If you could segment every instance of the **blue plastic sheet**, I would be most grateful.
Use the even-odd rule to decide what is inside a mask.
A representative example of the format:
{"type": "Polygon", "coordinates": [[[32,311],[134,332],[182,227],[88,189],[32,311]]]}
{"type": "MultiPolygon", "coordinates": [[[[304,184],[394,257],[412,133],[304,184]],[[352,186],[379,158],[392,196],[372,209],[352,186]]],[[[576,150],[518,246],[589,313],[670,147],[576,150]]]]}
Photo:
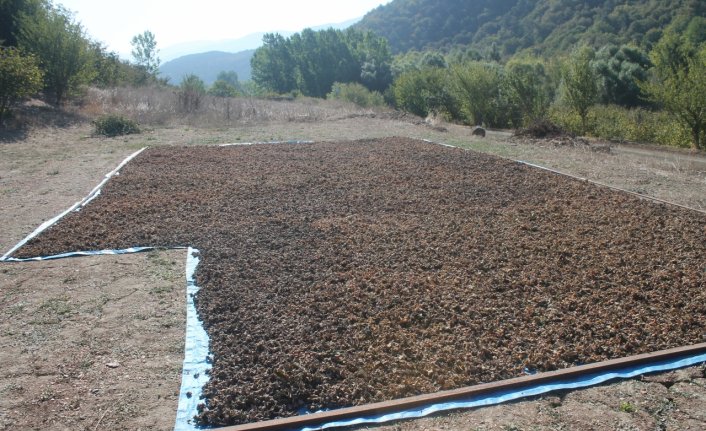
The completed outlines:
{"type": "Polygon", "coordinates": [[[155,249],[155,247],[130,247],[130,248],[115,250],[78,251],[63,253],[55,255],[33,257],[29,258],[16,258],[10,257],[2,259],[3,261],[12,262],[19,262],[38,261],[51,260],[72,257],[88,256],[107,255],[118,255],[142,252],[155,249]]]}
{"type": "MultiPolygon", "coordinates": [[[[0,257],[0,261],[22,261],[15,259],[10,259],[11,255],[30,240],[38,235],[43,231],[53,225],[70,212],[74,211],[78,211],[95,198],[101,193],[101,189],[106,182],[115,175],[119,175],[119,170],[127,163],[147,148],[145,147],[132,154],[125,159],[112,171],[105,175],[103,180],[95,187],[91,191],[85,198],[77,202],[65,211],[53,218],[44,222],[36,229],[11,249],[4,255],[0,257]]],[[[38,258],[33,260],[47,260],[38,258]]]]}
{"type": "Polygon", "coordinates": [[[200,400],[203,386],[208,382],[208,373],[212,367],[209,358],[209,338],[198,318],[194,302],[194,298],[199,289],[195,282],[194,276],[199,260],[197,249],[188,248],[186,269],[187,291],[187,315],[185,345],[185,357],[182,370],[182,381],[174,431],[189,431],[199,429],[194,423],[193,419],[197,412],[197,407],[200,400]]]}
{"type": "Polygon", "coordinates": [[[403,411],[326,423],[310,427],[298,428],[302,431],[324,430],[330,428],[363,424],[382,423],[396,420],[418,418],[445,411],[478,407],[493,405],[528,397],[540,395],[555,391],[582,388],[598,385],[612,380],[633,378],[645,374],[672,370],[700,364],[706,362],[706,354],[702,354],[619,369],[608,372],[590,374],[570,379],[529,386],[517,390],[501,391],[471,398],[433,404],[403,411]]]}

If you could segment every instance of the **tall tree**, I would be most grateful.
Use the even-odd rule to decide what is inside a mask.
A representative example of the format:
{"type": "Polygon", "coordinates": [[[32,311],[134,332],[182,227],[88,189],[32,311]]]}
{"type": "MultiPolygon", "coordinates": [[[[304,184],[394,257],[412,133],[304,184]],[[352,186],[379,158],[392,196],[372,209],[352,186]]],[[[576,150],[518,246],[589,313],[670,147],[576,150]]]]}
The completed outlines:
{"type": "Polygon", "coordinates": [[[633,46],[625,45],[620,47],[610,44],[598,50],[594,59],[591,64],[597,76],[601,101],[607,104],[615,104],[628,107],[634,107],[645,103],[637,82],[646,80],[651,63],[646,53],[633,46]]]}
{"type": "Polygon", "coordinates": [[[675,32],[667,31],[651,53],[651,57],[654,64],[652,80],[643,82],[641,86],[647,92],[651,99],[673,114],[680,122],[690,130],[692,137],[692,143],[695,148],[701,149],[706,147],[706,93],[706,43],[702,43],[698,49],[685,35],[680,35],[675,32]]]}
{"type": "Polygon", "coordinates": [[[492,63],[471,62],[466,64],[455,65],[452,69],[457,96],[469,123],[479,125],[499,126],[503,122],[499,119],[504,115],[499,108],[502,104],[501,99],[502,70],[499,65],[492,63]]]}
{"type": "Polygon", "coordinates": [[[598,87],[596,74],[591,66],[591,62],[595,56],[595,52],[589,47],[585,46],[575,50],[562,66],[561,73],[562,81],[561,86],[563,101],[581,117],[582,133],[586,133],[589,108],[596,103],[598,96],[598,87]]]}
{"type": "Polygon", "coordinates": [[[93,66],[96,73],[93,83],[99,87],[104,88],[116,86],[124,78],[123,73],[125,66],[116,53],[108,51],[106,47],[99,42],[90,42],[90,48],[93,58],[93,66]]]}
{"type": "Polygon", "coordinates": [[[411,69],[398,76],[393,83],[392,88],[396,107],[423,117],[433,113],[456,119],[459,117],[459,111],[454,94],[452,81],[449,76],[450,72],[446,69],[429,67],[421,69],[411,69]]]}
{"type": "Polygon", "coordinates": [[[377,36],[373,33],[369,31],[363,32],[353,29],[348,29],[345,34],[347,44],[360,69],[360,75],[358,81],[372,91],[382,92],[389,87],[392,82],[392,70],[391,68],[392,58],[388,44],[386,39],[377,36]]]}
{"type": "Polygon", "coordinates": [[[296,90],[307,96],[324,97],[330,92],[334,82],[348,83],[357,82],[367,86],[371,90],[384,90],[391,83],[390,63],[391,57],[385,41],[371,33],[356,31],[343,31],[331,29],[315,32],[309,28],[286,39],[277,34],[267,34],[263,39],[263,46],[256,51],[251,61],[253,80],[263,88],[279,93],[284,93],[296,90]]]}
{"type": "Polygon", "coordinates": [[[218,97],[234,97],[240,93],[240,85],[236,71],[221,71],[217,76],[216,80],[207,91],[207,94],[218,97]]]}
{"type": "Polygon", "coordinates": [[[505,68],[504,83],[510,101],[517,109],[521,117],[520,121],[526,126],[545,117],[549,107],[551,98],[547,75],[543,61],[536,59],[526,58],[528,59],[516,59],[509,61],[505,68]]]}
{"type": "Polygon", "coordinates": [[[131,53],[136,63],[145,69],[148,73],[154,77],[156,77],[160,63],[160,60],[158,56],[157,42],[154,34],[148,30],[133,37],[131,41],[132,49],[131,53]]]}
{"type": "Polygon", "coordinates": [[[229,84],[237,89],[240,85],[238,76],[237,72],[233,71],[222,71],[217,74],[216,81],[223,81],[229,84]]]}
{"type": "Polygon", "coordinates": [[[179,104],[183,112],[190,113],[196,111],[201,105],[203,97],[206,93],[205,83],[199,77],[194,74],[189,74],[183,78],[180,84],[177,93],[179,104]]]}
{"type": "Polygon", "coordinates": [[[290,92],[296,88],[295,72],[296,66],[290,49],[289,42],[282,35],[274,33],[268,33],[263,36],[263,45],[256,50],[251,60],[252,76],[254,82],[263,88],[267,90],[282,94],[290,92]]]}
{"type": "Polygon", "coordinates": [[[18,46],[17,36],[21,26],[21,21],[23,16],[32,16],[41,11],[45,4],[42,0],[0,0],[0,45],[11,46],[18,46]]]}
{"type": "Polygon", "coordinates": [[[60,6],[50,6],[33,16],[23,16],[18,39],[21,47],[37,56],[44,74],[45,89],[54,96],[54,102],[59,106],[68,95],[82,85],[89,83],[95,75],[92,62],[93,58],[89,42],[82,25],[74,20],[70,12],[60,6]]]}

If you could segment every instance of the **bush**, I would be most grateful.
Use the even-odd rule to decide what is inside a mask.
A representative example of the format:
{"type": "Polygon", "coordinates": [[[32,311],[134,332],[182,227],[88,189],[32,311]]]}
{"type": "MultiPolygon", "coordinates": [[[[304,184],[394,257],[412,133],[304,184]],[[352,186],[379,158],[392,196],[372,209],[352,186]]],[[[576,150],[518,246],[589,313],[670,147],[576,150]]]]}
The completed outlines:
{"type": "Polygon", "coordinates": [[[464,121],[471,125],[482,125],[502,128],[511,125],[516,107],[512,105],[502,90],[503,76],[504,72],[502,66],[495,63],[468,62],[468,63],[455,65],[451,67],[452,76],[453,94],[464,115],[464,121]]]}
{"type": "Polygon", "coordinates": [[[93,122],[96,134],[111,137],[132,134],[140,133],[140,130],[136,122],[122,116],[116,115],[108,115],[99,118],[93,122]]]}
{"type": "Polygon", "coordinates": [[[24,56],[17,49],[0,47],[0,121],[5,115],[11,106],[25,98],[31,96],[37,92],[42,88],[42,74],[38,66],[37,60],[32,56],[24,56]]]}
{"type": "Polygon", "coordinates": [[[327,95],[327,99],[348,101],[362,107],[384,106],[385,102],[384,97],[378,92],[369,90],[364,86],[358,83],[342,83],[334,82],[331,92],[327,95]]]}
{"type": "Polygon", "coordinates": [[[392,90],[396,107],[422,117],[426,117],[431,113],[439,114],[450,119],[459,119],[463,118],[454,95],[451,81],[447,69],[433,68],[426,68],[421,70],[413,69],[402,74],[395,79],[392,90]]]}
{"type": "Polygon", "coordinates": [[[236,87],[223,79],[219,79],[214,82],[214,84],[208,89],[207,94],[212,96],[224,98],[229,97],[235,97],[238,95],[238,91],[236,87]]]}
{"type": "MultiPolygon", "coordinates": [[[[652,111],[641,108],[628,109],[613,105],[596,105],[589,109],[586,124],[586,135],[617,141],[628,141],[649,143],[688,148],[691,142],[690,132],[686,126],[668,112],[660,111],[652,111]]],[[[583,128],[580,116],[575,112],[553,107],[549,115],[551,120],[568,131],[578,134],[582,133],[583,128]]]]}
{"type": "Polygon", "coordinates": [[[179,106],[182,112],[190,113],[196,111],[200,107],[203,97],[206,93],[205,84],[199,77],[193,74],[190,74],[183,78],[177,93],[178,96],[179,106]]]}

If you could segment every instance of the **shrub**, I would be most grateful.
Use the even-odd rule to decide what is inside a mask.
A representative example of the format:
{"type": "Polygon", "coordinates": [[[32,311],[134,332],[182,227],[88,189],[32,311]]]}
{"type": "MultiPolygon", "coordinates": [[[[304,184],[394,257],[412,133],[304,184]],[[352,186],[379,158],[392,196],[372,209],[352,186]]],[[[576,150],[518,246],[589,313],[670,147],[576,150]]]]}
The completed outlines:
{"type": "Polygon", "coordinates": [[[503,88],[506,93],[510,103],[515,109],[517,113],[512,120],[513,125],[521,124],[525,127],[547,125],[545,118],[553,96],[545,63],[541,60],[530,58],[516,58],[507,63],[503,78],[503,88]]]}
{"type": "Polygon", "coordinates": [[[511,104],[502,90],[503,77],[504,71],[500,65],[493,63],[470,62],[468,63],[455,65],[451,68],[453,91],[454,96],[464,115],[464,119],[468,124],[477,125],[483,125],[491,127],[506,127],[510,125],[516,107],[511,104]]]}
{"type": "Polygon", "coordinates": [[[122,116],[116,115],[106,115],[108,116],[103,116],[93,121],[93,126],[94,124],[96,134],[110,137],[140,133],[140,130],[136,122],[122,116]]]}
{"type": "Polygon", "coordinates": [[[230,83],[221,79],[219,79],[214,82],[214,84],[208,89],[207,94],[212,96],[225,98],[226,97],[235,97],[238,95],[238,91],[236,87],[230,83]]]}
{"type": "Polygon", "coordinates": [[[628,413],[632,413],[636,412],[637,408],[632,404],[628,402],[621,402],[619,409],[621,412],[628,413]]]}
{"type": "Polygon", "coordinates": [[[26,97],[28,97],[39,91],[42,87],[42,74],[38,66],[37,60],[32,56],[24,56],[17,49],[0,47],[0,121],[5,115],[11,106],[26,97]]]}
{"type": "MultiPolygon", "coordinates": [[[[586,134],[591,136],[618,141],[629,141],[651,143],[680,147],[689,147],[691,138],[689,129],[670,113],[662,111],[652,111],[642,108],[629,109],[613,105],[597,105],[590,108],[587,114],[586,127],[586,134]]],[[[554,107],[550,111],[550,119],[561,127],[573,133],[582,134],[583,127],[581,119],[577,112],[554,107]]]]}
{"type": "Polygon", "coordinates": [[[392,90],[396,107],[422,117],[426,117],[431,113],[438,113],[453,120],[462,118],[456,99],[454,98],[452,84],[449,78],[448,70],[439,68],[426,68],[421,70],[413,69],[403,73],[394,81],[392,90]]]}
{"type": "Polygon", "coordinates": [[[385,102],[384,97],[378,92],[369,90],[364,86],[358,83],[342,83],[334,82],[331,92],[327,95],[327,99],[348,101],[362,107],[384,106],[385,102]]]}
{"type": "Polygon", "coordinates": [[[193,74],[190,74],[183,78],[177,93],[178,96],[179,106],[182,112],[190,113],[195,111],[200,107],[203,96],[206,94],[205,84],[199,77],[193,74]]]}

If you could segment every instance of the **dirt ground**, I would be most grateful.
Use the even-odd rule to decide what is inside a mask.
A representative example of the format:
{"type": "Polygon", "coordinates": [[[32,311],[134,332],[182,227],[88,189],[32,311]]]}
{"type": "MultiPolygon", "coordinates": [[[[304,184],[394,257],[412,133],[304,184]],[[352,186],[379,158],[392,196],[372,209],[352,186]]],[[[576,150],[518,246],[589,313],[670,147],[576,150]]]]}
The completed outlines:
{"type": "MultiPolygon", "coordinates": [[[[5,363],[0,379],[0,429],[172,429],[175,414],[183,349],[184,318],[184,250],[111,257],[76,258],[42,263],[0,264],[0,355],[5,363]]],[[[299,139],[321,140],[400,136],[430,139],[534,163],[703,210],[706,206],[706,156],[686,151],[664,151],[648,146],[611,146],[610,151],[517,142],[507,132],[491,132],[486,139],[472,138],[467,128],[444,124],[445,131],[420,123],[362,114],[323,122],[272,122],[227,129],[161,128],[128,137],[108,139],[91,136],[89,124],[65,128],[34,129],[23,140],[0,139],[0,249],[2,254],[37,226],[80,199],[127,155],[142,147],[160,145],[199,145],[258,140],[299,139]]],[[[526,401],[386,426],[381,429],[417,430],[428,429],[528,430],[595,429],[706,429],[706,382],[703,366],[687,370],[526,401]]]]}

